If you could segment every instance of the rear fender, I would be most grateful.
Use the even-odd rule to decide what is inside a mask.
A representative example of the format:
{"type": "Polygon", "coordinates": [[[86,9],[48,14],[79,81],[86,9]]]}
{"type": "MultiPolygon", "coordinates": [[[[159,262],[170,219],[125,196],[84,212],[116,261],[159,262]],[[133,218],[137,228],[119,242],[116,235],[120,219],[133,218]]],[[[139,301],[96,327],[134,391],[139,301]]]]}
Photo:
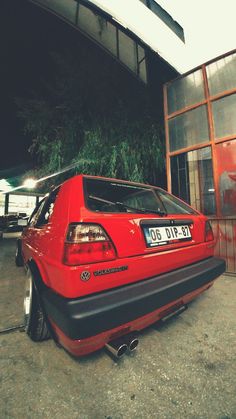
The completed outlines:
{"type": "Polygon", "coordinates": [[[57,345],[58,343],[58,339],[51,324],[48,319],[48,318],[43,301],[42,296],[41,298],[42,292],[42,290],[46,288],[46,286],[43,280],[42,279],[40,271],[35,261],[31,259],[26,266],[26,270],[30,270],[32,274],[32,278],[37,296],[40,305],[43,312],[47,327],[51,336],[57,345]]]}

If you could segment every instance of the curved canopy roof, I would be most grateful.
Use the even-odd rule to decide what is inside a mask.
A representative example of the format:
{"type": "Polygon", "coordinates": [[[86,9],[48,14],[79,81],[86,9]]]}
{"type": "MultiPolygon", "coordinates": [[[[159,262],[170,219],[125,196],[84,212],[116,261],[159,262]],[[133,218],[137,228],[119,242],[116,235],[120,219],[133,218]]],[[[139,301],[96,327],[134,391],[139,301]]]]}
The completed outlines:
{"type": "Polygon", "coordinates": [[[143,82],[147,82],[146,60],[145,47],[148,47],[156,53],[171,67],[181,73],[185,71],[185,48],[183,30],[180,25],[172,19],[172,17],[153,0],[39,0],[29,0],[32,2],[52,12],[78,29],[88,36],[114,56],[140,78],[143,82]]]}
{"type": "MultiPolygon", "coordinates": [[[[151,8],[147,7],[146,4],[150,4],[147,0],[89,0],[86,2],[96,6],[101,10],[109,14],[113,20],[118,22],[123,27],[135,35],[144,43],[157,53],[168,63],[179,72],[181,73],[185,71],[184,58],[186,57],[185,46],[183,42],[169,26],[167,26],[166,21],[155,13],[155,9],[154,4],[158,4],[153,0],[151,1],[151,8]]],[[[173,21],[178,27],[182,29],[178,23],[173,20],[173,21]]],[[[166,13],[171,20],[173,18],[166,13]]]]}

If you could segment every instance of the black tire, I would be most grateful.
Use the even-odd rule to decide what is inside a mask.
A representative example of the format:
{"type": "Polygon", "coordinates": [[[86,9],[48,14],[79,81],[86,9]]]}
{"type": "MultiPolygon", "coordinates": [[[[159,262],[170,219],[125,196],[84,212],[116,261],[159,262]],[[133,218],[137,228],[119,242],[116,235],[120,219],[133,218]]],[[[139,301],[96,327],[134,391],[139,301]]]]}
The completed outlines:
{"type": "Polygon", "coordinates": [[[16,248],[15,259],[15,263],[17,267],[20,267],[24,266],[24,261],[22,256],[21,247],[21,241],[19,240],[17,240],[16,248]]]}
{"type": "Polygon", "coordinates": [[[24,306],[24,317],[25,331],[31,339],[33,341],[38,342],[46,340],[50,338],[50,334],[47,325],[46,319],[40,303],[39,297],[37,291],[35,287],[34,280],[30,269],[28,269],[27,274],[25,291],[24,306]]]}

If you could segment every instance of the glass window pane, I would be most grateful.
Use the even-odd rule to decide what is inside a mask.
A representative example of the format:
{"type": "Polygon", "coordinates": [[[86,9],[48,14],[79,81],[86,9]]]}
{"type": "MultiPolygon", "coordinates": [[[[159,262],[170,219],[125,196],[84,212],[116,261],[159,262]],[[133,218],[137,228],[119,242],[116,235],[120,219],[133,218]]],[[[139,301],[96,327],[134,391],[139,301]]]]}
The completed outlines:
{"type": "Polygon", "coordinates": [[[31,196],[19,195],[9,194],[9,204],[8,213],[16,213],[23,212],[29,215],[31,214],[36,204],[36,198],[35,196],[31,196]]]}
{"type": "Polygon", "coordinates": [[[108,49],[113,55],[117,56],[117,45],[116,34],[116,30],[115,26],[110,23],[104,19],[104,23],[101,32],[101,41],[102,45],[108,49]]]}
{"type": "Polygon", "coordinates": [[[224,91],[236,88],[236,52],[235,54],[230,55],[215,62],[207,66],[206,70],[207,70],[208,81],[209,85],[210,95],[215,95],[224,91]]]}
{"type": "Polygon", "coordinates": [[[216,148],[217,152],[217,164],[219,176],[219,182],[221,201],[221,205],[222,215],[226,216],[227,215],[232,216],[236,216],[236,140],[234,140],[218,144],[216,148]]]}
{"type": "Polygon", "coordinates": [[[215,214],[215,195],[213,179],[211,149],[210,146],[202,149],[193,151],[175,156],[171,158],[172,192],[176,195],[190,204],[194,208],[202,212],[207,215],[211,215],[215,214]]]}
{"type": "Polygon", "coordinates": [[[189,177],[187,161],[187,153],[182,153],[184,154],[180,154],[177,156],[171,157],[171,165],[172,187],[172,193],[182,199],[186,202],[190,204],[189,181],[189,177]]]}
{"type": "Polygon", "coordinates": [[[137,213],[140,208],[159,211],[163,211],[164,209],[160,200],[156,196],[153,189],[150,186],[142,187],[136,184],[129,184],[93,179],[85,178],[84,180],[87,196],[86,203],[89,209],[93,211],[108,212],[116,212],[120,213],[125,212],[137,213]],[[117,202],[121,203],[118,205],[115,203],[117,202]]]}
{"type": "Polygon", "coordinates": [[[236,134],[236,94],[231,95],[212,102],[213,118],[214,122],[215,138],[221,138],[227,136],[236,134]]]}
{"type": "Polygon", "coordinates": [[[88,8],[80,4],[79,6],[78,25],[79,27],[99,42],[100,42],[102,28],[104,24],[104,20],[102,17],[100,21],[100,19],[98,15],[88,8]]]}
{"type": "Polygon", "coordinates": [[[186,107],[200,102],[205,99],[204,92],[204,88],[202,72],[201,70],[198,70],[186,76],[178,79],[168,85],[167,86],[168,113],[168,115],[178,110],[184,109],[186,107]]]}
{"type": "Polygon", "coordinates": [[[55,11],[57,13],[72,22],[75,23],[76,19],[76,11],[77,5],[75,1],[73,0],[67,0],[65,3],[65,0],[39,0],[39,4],[40,3],[55,11]]]}
{"type": "Polygon", "coordinates": [[[114,25],[110,23],[104,18],[96,14],[92,11],[86,7],[81,4],[79,6],[78,25],[83,31],[87,33],[106,48],[114,55],[117,56],[117,48],[116,33],[116,29],[114,25]]]}
{"type": "Polygon", "coordinates": [[[169,120],[169,135],[170,151],[173,151],[203,143],[209,141],[209,134],[208,127],[206,106],[204,105],[180,115],[173,118],[169,120]]]}
{"type": "Polygon", "coordinates": [[[159,197],[161,200],[165,209],[168,214],[197,214],[194,210],[172,195],[171,195],[165,191],[160,191],[156,192],[159,197]]]}
{"type": "Polygon", "coordinates": [[[147,80],[147,76],[146,63],[146,59],[145,52],[144,48],[139,45],[138,46],[138,52],[139,70],[139,76],[146,84],[147,80]]]}
{"type": "Polygon", "coordinates": [[[121,61],[133,71],[137,74],[137,56],[136,45],[135,41],[121,31],[119,31],[119,57],[121,61]]]}

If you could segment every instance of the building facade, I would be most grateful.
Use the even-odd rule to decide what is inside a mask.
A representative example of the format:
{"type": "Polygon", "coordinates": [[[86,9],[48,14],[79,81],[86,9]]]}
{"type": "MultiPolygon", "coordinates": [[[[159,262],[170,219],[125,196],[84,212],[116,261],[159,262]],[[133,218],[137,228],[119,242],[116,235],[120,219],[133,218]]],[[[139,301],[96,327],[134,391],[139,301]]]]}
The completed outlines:
{"type": "Polygon", "coordinates": [[[166,84],[164,88],[164,97],[167,161],[168,190],[183,199],[208,216],[211,220],[216,239],[215,254],[227,259],[227,272],[236,273],[236,51],[234,50],[205,64],[178,78],[166,84]]]}

